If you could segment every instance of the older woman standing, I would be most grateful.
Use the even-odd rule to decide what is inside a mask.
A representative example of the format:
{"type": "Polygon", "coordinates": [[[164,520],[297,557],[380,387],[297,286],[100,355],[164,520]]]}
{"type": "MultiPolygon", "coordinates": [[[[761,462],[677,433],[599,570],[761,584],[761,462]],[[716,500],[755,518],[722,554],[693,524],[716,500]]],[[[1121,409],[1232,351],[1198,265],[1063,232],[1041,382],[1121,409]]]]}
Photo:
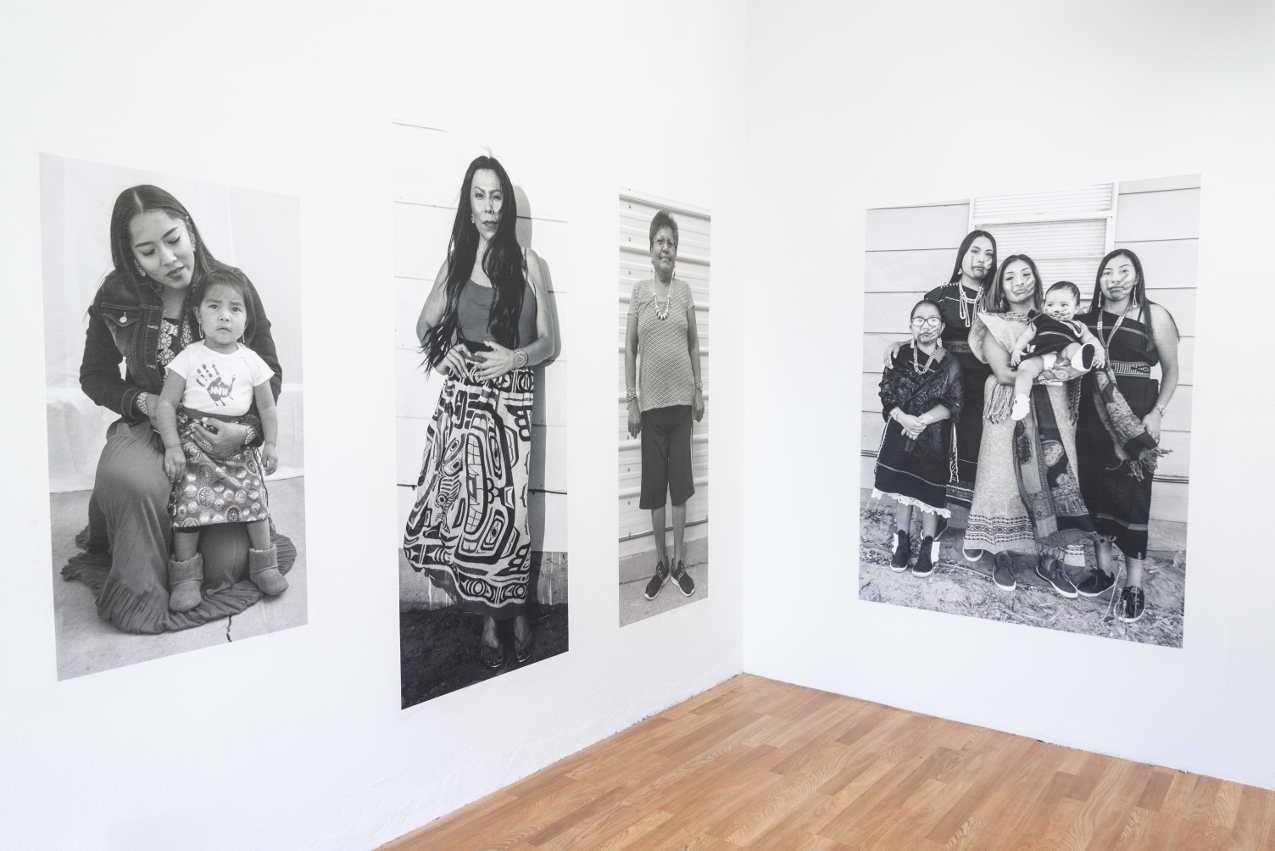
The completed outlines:
{"type": "Polygon", "coordinates": [[[1089,313],[1077,317],[1099,338],[1108,355],[1107,367],[1087,375],[1083,381],[1076,441],[1081,452],[1080,475],[1081,490],[1094,519],[1099,538],[1095,548],[1098,567],[1078,585],[1080,594],[1097,597],[1115,584],[1112,543],[1124,553],[1128,575],[1115,612],[1122,621],[1135,622],[1144,614],[1145,596],[1141,588],[1147,549],[1153,476],[1158,458],[1162,419],[1177,389],[1179,333],[1172,316],[1162,305],[1147,300],[1145,279],[1139,258],[1126,248],[1110,252],[1100,265],[1089,313]],[[1151,367],[1160,364],[1161,381],[1151,379],[1151,367]]]}
{"type": "Polygon", "coordinates": [[[695,586],[684,565],[684,537],[687,501],[694,492],[691,451],[692,421],[700,422],[704,413],[699,342],[691,287],[674,276],[679,234],[677,222],[663,209],[654,215],[649,229],[650,253],[654,277],[635,283],[627,314],[625,360],[629,436],[641,435],[642,480],[639,508],[650,510],[657,557],[656,569],[645,590],[645,597],[652,600],[671,577],[685,596],[693,595],[695,586]],[[665,504],[671,497],[674,551],[671,562],[667,555],[665,504]]]}
{"type": "Polygon", "coordinates": [[[1033,386],[1029,416],[1017,422],[1010,418],[1016,373],[1009,363],[1011,349],[1028,322],[1030,312],[1041,308],[1043,290],[1034,262],[1024,254],[1005,257],[991,286],[985,292],[969,337],[972,352],[992,369],[985,388],[985,417],[965,546],[994,553],[993,578],[998,588],[1013,590],[1017,583],[1010,551],[1038,555],[1037,573],[1061,596],[1075,598],[1077,591],[1060,562],[1083,563],[1083,553],[1075,549],[1081,540],[1092,536],[1093,526],[1081,496],[1076,471],[1076,441],[1066,386],[1033,386]]]}
{"type": "MultiPolygon", "coordinates": [[[[167,364],[198,335],[188,296],[193,283],[217,268],[243,281],[249,322],[243,341],[275,372],[269,386],[277,399],[283,378],[266,314],[256,291],[243,273],[216,260],[201,237],[191,215],[173,195],[155,186],[141,185],[124,190],[115,201],[110,223],[112,266],[89,307],[86,341],[80,372],[81,389],[95,402],[121,415],[108,431],[89,505],[89,527],[79,540],[86,548],[63,568],[64,578],[82,580],[94,590],[99,616],[125,632],[152,633],[185,629],[241,612],[262,598],[259,589],[248,579],[249,550],[247,533],[239,523],[209,527],[201,540],[202,600],[193,610],[178,613],[169,610],[169,583],[183,580],[169,574],[171,527],[168,511],[170,483],[163,471],[163,449],[152,426],[167,364]]],[[[209,419],[210,428],[193,426],[199,442],[209,455],[222,460],[261,440],[260,421],[251,415],[241,425],[209,419]]],[[[279,570],[288,571],[297,551],[286,538],[275,535],[279,570]]]]}
{"type": "Polygon", "coordinates": [[[415,504],[408,518],[403,545],[407,561],[453,595],[460,610],[484,616],[478,657],[485,668],[498,669],[505,663],[505,650],[497,629],[498,621],[513,620],[514,658],[519,664],[531,658],[534,640],[526,610],[532,565],[527,507],[534,380],[532,367],[558,354],[556,323],[537,254],[519,246],[516,235],[517,207],[513,184],[501,163],[484,155],[472,160],[465,174],[446,256],[418,319],[417,332],[428,365],[447,377],[427,434],[415,504]]]}

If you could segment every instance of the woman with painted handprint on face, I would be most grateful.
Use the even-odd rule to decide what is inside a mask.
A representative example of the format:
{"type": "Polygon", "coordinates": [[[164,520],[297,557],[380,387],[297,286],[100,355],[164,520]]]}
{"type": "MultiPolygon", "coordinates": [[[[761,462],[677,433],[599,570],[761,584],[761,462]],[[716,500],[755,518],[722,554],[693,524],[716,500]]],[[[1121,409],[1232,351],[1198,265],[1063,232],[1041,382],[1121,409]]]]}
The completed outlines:
{"type": "MultiPolygon", "coordinates": [[[[968,233],[959,247],[949,281],[925,294],[924,299],[938,306],[943,323],[942,346],[958,362],[964,377],[964,394],[962,409],[967,413],[957,423],[954,436],[957,458],[955,476],[946,485],[946,508],[969,510],[977,473],[983,422],[981,415],[984,405],[984,383],[991,374],[991,368],[971,351],[969,336],[984,290],[995,279],[997,271],[996,242],[992,234],[983,230],[975,230],[968,233]]],[[[893,343],[885,349],[883,368],[890,369],[904,343],[893,343]]],[[[966,558],[977,561],[982,551],[966,549],[966,558]]]]}
{"type": "Polygon", "coordinates": [[[1114,586],[1117,569],[1112,545],[1124,553],[1128,576],[1116,605],[1116,617],[1129,624],[1142,618],[1146,605],[1142,586],[1147,553],[1153,478],[1158,458],[1167,451],[1159,448],[1163,418],[1179,384],[1178,329],[1168,309],[1148,299],[1141,260],[1129,249],[1115,249],[1101,262],[1089,312],[1077,317],[1098,339],[1108,358],[1105,368],[1091,372],[1082,383],[1076,441],[1080,452],[1080,486],[1097,528],[1096,567],[1078,586],[1079,594],[1098,597],[1114,586]],[[1152,379],[1152,366],[1160,366],[1160,381],[1152,379]]]}

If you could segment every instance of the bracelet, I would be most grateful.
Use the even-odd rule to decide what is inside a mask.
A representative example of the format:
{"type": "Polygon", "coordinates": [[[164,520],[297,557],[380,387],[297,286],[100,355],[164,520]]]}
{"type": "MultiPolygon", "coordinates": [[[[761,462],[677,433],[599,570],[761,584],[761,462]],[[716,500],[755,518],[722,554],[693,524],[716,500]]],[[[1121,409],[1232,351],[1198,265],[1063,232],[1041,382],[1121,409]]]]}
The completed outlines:
{"type": "Polygon", "coordinates": [[[626,393],[626,402],[633,402],[637,400],[637,392],[636,388],[627,388],[626,393]]]}
{"type": "Polygon", "coordinates": [[[703,391],[702,380],[695,380],[694,385],[694,389],[701,392],[703,391]]]}
{"type": "Polygon", "coordinates": [[[918,417],[918,421],[924,426],[928,426],[930,424],[934,421],[930,414],[928,413],[923,414],[918,417]]]}
{"type": "Polygon", "coordinates": [[[513,369],[520,369],[527,366],[529,358],[525,351],[519,349],[514,352],[513,369]]]}
{"type": "Polygon", "coordinates": [[[1167,405],[1162,405],[1156,404],[1155,408],[1161,415],[1163,417],[1167,415],[1167,405]]]}

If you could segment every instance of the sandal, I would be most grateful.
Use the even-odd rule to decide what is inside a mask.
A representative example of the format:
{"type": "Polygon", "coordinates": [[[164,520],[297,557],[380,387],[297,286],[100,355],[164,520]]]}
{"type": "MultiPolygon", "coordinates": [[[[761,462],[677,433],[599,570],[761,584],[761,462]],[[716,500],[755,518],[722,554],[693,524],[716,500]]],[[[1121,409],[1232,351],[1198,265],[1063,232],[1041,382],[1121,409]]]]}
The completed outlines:
{"type": "Polygon", "coordinates": [[[495,648],[480,642],[480,649],[479,658],[482,665],[491,670],[496,670],[503,666],[505,662],[505,653],[503,644],[498,644],[495,648]]]}
{"type": "Polygon", "coordinates": [[[528,661],[531,657],[534,650],[534,634],[528,626],[525,644],[519,641],[515,633],[514,642],[514,661],[518,664],[522,664],[528,661]]]}

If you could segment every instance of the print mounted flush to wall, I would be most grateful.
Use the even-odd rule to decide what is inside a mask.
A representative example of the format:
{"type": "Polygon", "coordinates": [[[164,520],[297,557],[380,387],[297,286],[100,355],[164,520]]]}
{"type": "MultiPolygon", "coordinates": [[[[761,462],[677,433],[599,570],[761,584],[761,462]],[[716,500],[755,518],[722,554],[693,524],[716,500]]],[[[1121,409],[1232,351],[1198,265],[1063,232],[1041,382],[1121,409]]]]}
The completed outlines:
{"type": "Polygon", "coordinates": [[[710,338],[709,285],[711,253],[711,216],[706,209],[628,191],[620,193],[619,264],[619,576],[620,626],[705,598],[708,593],[708,486],[710,338]]]}
{"type": "Polygon", "coordinates": [[[860,599],[1175,647],[1182,645],[1183,633],[1200,183],[1197,175],[868,210],[867,218],[862,429],[860,599]],[[1014,379],[1044,348],[1036,338],[1014,356],[1032,310],[1047,310],[1051,286],[1068,280],[1080,291],[1075,310],[1077,344],[1095,340],[1103,362],[1084,375],[1058,364],[1017,403],[1014,379]],[[939,360],[959,360],[964,384],[959,413],[941,408],[922,386],[931,374],[929,355],[911,324],[920,298],[935,300],[944,322],[939,360]],[[942,463],[918,463],[917,448],[941,442],[942,463]],[[995,271],[970,266],[979,248],[994,247],[995,271]],[[1040,303],[1014,295],[1029,278],[1039,280],[1040,303]],[[933,418],[913,440],[908,434],[926,414],[933,418]],[[943,496],[925,499],[925,483],[938,486],[943,496]],[[885,357],[898,344],[899,357],[885,357]]]}

